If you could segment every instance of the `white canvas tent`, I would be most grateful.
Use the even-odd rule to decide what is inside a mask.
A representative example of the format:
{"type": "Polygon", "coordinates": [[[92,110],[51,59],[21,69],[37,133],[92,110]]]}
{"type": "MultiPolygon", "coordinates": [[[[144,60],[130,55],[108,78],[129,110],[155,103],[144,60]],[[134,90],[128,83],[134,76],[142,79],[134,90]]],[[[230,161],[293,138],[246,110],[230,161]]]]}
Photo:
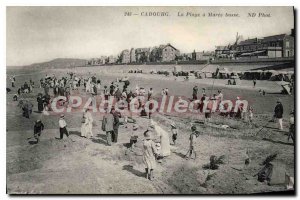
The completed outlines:
{"type": "Polygon", "coordinates": [[[279,84],[277,85],[281,85],[282,89],[282,91],[284,94],[288,94],[291,95],[291,91],[290,93],[291,89],[291,84],[289,82],[283,81],[279,81],[275,83],[279,84]]]}

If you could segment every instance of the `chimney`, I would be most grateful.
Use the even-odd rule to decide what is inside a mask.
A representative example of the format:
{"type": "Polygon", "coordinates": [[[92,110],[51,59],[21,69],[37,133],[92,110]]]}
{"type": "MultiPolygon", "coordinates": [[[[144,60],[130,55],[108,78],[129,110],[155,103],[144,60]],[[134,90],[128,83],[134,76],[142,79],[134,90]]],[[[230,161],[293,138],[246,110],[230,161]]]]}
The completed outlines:
{"type": "Polygon", "coordinates": [[[295,37],[295,30],[293,29],[291,29],[291,36],[295,37]]]}

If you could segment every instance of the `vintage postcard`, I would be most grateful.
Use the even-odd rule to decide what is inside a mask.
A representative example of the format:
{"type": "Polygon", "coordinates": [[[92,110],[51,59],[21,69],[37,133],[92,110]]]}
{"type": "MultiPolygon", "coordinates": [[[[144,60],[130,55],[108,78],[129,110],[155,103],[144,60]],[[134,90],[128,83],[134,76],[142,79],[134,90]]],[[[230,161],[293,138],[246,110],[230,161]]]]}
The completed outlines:
{"type": "Polygon", "coordinates": [[[6,6],[6,180],[8,194],[205,194],[213,195],[272,194],[295,194],[295,92],[295,7],[98,7],[55,7],[6,6]]]}

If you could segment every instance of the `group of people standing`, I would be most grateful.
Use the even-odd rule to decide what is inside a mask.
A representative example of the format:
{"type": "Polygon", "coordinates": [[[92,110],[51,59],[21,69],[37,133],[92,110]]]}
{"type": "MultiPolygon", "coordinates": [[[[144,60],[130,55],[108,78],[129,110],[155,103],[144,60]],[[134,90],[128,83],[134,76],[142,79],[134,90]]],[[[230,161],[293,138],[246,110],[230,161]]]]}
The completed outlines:
{"type": "MultiPolygon", "coordinates": [[[[146,178],[153,180],[156,163],[166,157],[171,156],[170,140],[169,133],[151,119],[150,124],[144,133],[143,148],[143,159],[145,166],[146,178]]],[[[86,92],[95,95],[100,95],[101,81],[94,76],[87,79],[79,78],[73,72],[70,78],[64,77],[59,79],[54,76],[50,77],[46,75],[45,79],[41,80],[41,85],[44,89],[44,95],[39,94],[37,98],[38,106],[38,111],[41,112],[49,105],[50,99],[49,88],[53,88],[53,92],[54,96],[60,95],[69,97],[70,93],[70,90],[77,90],[81,85],[82,80],[86,92]]],[[[106,85],[105,87],[104,85],[103,96],[107,100],[109,96],[114,96],[117,100],[124,99],[130,102],[132,98],[139,96],[144,96],[148,101],[152,99],[154,92],[152,88],[150,88],[147,94],[144,88],[136,86],[136,92],[128,91],[129,80],[125,80],[123,90],[121,90],[116,82],[112,82],[108,89],[106,85]]],[[[110,110],[106,109],[106,113],[102,121],[102,125],[101,129],[106,133],[106,139],[107,145],[111,146],[113,143],[117,143],[118,139],[121,114],[113,108],[110,110]]],[[[93,117],[88,107],[83,113],[81,123],[81,137],[88,138],[93,138],[93,117]]],[[[196,139],[200,136],[200,133],[195,126],[191,126],[191,133],[189,136],[189,148],[185,158],[190,159],[193,154],[196,159],[195,143],[196,139]]],[[[69,133],[67,129],[67,125],[64,114],[61,114],[58,122],[60,138],[62,140],[65,134],[69,138],[69,133]]],[[[283,129],[282,121],[283,115],[283,107],[280,100],[278,100],[274,112],[274,118],[278,118],[279,128],[283,129]]],[[[137,123],[133,123],[132,130],[130,137],[130,148],[133,149],[139,138],[138,127],[137,123]]],[[[223,95],[220,89],[217,96],[215,93],[212,97],[207,97],[205,89],[203,87],[201,101],[212,100],[223,101],[223,95]]],[[[36,120],[34,127],[34,137],[39,143],[39,137],[44,129],[44,125],[40,120],[36,120]]],[[[179,132],[175,123],[171,123],[171,132],[173,145],[176,145],[179,132]]],[[[193,89],[192,100],[198,100],[198,88],[196,85],[193,89]]],[[[169,95],[168,87],[162,90],[161,95],[169,95]]],[[[26,117],[32,112],[32,106],[27,106],[26,117]]],[[[139,103],[139,107],[143,107],[144,103],[140,101],[139,103]]]]}
{"type": "MultiPolygon", "coordinates": [[[[171,155],[169,136],[168,132],[162,128],[155,122],[152,119],[150,125],[144,133],[143,148],[143,161],[145,165],[145,170],[146,178],[153,181],[154,175],[154,171],[156,168],[157,162],[161,162],[161,158],[162,159],[171,155]]],[[[195,148],[196,138],[200,137],[200,132],[198,131],[196,126],[192,125],[191,128],[191,133],[188,138],[189,142],[189,147],[185,157],[188,160],[192,158],[192,155],[194,155],[194,159],[196,159],[196,153],[195,148]]],[[[178,133],[178,131],[175,123],[173,121],[171,124],[171,130],[173,143],[175,146],[178,133]]]]}

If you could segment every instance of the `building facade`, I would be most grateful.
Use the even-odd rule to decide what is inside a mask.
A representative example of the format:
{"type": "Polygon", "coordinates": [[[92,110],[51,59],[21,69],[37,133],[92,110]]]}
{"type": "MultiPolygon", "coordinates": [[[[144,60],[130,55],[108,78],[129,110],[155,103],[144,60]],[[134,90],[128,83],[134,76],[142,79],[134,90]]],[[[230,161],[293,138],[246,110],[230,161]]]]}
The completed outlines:
{"type": "Polygon", "coordinates": [[[279,34],[281,35],[266,36],[268,37],[260,38],[255,38],[242,41],[238,44],[234,46],[232,46],[233,51],[234,50],[237,57],[247,57],[252,56],[264,58],[271,58],[290,57],[294,57],[294,37],[290,35],[284,34],[279,34]]]}
{"type": "Polygon", "coordinates": [[[136,62],[140,63],[149,62],[150,52],[150,48],[137,48],[135,51],[136,58],[136,62]]]}
{"type": "Polygon", "coordinates": [[[292,36],[286,36],[283,40],[283,57],[294,57],[294,37],[292,36]]]}
{"type": "Polygon", "coordinates": [[[175,60],[176,56],[179,56],[180,55],[180,51],[170,44],[169,43],[166,45],[160,45],[160,47],[158,47],[162,50],[161,52],[161,56],[162,62],[167,62],[175,60]]]}
{"type": "Polygon", "coordinates": [[[229,47],[230,46],[216,46],[215,53],[215,57],[219,58],[223,57],[227,57],[231,55],[232,53],[229,47]]]}
{"type": "Polygon", "coordinates": [[[117,58],[111,55],[111,56],[108,57],[108,62],[109,64],[113,64],[116,63],[117,58]]]}
{"type": "Polygon", "coordinates": [[[149,61],[152,62],[161,62],[161,49],[159,47],[155,46],[156,47],[151,48],[150,52],[149,61]]]}
{"type": "Polygon", "coordinates": [[[192,60],[209,60],[212,56],[213,58],[214,52],[205,51],[199,52],[195,52],[195,50],[192,54],[192,60]]]}
{"type": "Polygon", "coordinates": [[[105,58],[104,60],[103,56],[99,58],[93,58],[87,62],[89,63],[87,64],[94,66],[100,65],[104,65],[105,63],[105,58]]]}
{"type": "Polygon", "coordinates": [[[130,63],[135,63],[136,61],[136,56],[135,49],[133,48],[131,48],[130,53],[130,63]]]}
{"type": "Polygon", "coordinates": [[[127,48],[125,51],[124,49],[121,53],[121,62],[122,64],[126,64],[130,63],[130,52],[127,48]]]}
{"type": "Polygon", "coordinates": [[[261,38],[253,38],[241,41],[237,44],[225,46],[216,46],[215,53],[215,58],[222,58],[245,57],[269,58],[291,57],[294,57],[294,29],[292,29],[290,35],[286,34],[283,34],[268,36],[261,38]]]}

